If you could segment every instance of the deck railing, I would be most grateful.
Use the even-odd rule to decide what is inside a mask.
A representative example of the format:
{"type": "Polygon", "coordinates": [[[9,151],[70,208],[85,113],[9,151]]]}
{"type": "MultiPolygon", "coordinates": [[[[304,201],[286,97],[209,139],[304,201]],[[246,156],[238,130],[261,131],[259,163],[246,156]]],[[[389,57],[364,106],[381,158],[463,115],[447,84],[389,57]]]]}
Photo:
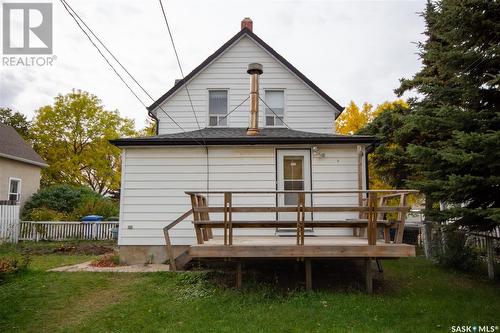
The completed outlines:
{"type": "Polygon", "coordinates": [[[224,245],[233,245],[233,228],[293,228],[296,232],[296,245],[301,246],[305,245],[305,228],[353,228],[353,236],[362,237],[366,236],[368,245],[377,245],[378,229],[383,229],[383,235],[385,243],[391,243],[391,229],[395,229],[394,243],[402,243],[406,213],[411,209],[407,204],[407,196],[419,192],[415,190],[339,190],[335,191],[208,191],[184,192],[190,196],[192,208],[177,219],[164,228],[167,251],[171,265],[175,266],[175,260],[172,248],[169,231],[176,225],[192,215],[197,242],[201,244],[213,238],[212,228],[223,228],[224,245]],[[276,196],[275,206],[234,206],[234,197],[247,195],[258,196],[276,196]],[[239,220],[234,218],[234,213],[277,213],[295,213],[292,219],[259,220],[255,218],[248,220],[239,220]],[[317,220],[306,218],[306,213],[311,216],[315,213],[354,213],[356,218],[317,220]],[[336,204],[333,196],[350,194],[357,198],[357,203],[353,205],[336,204]],[[287,194],[295,194],[297,205],[279,205],[278,197],[287,194]],[[223,198],[223,206],[212,206],[208,204],[207,196],[223,198]],[[315,205],[313,204],[319,196],[329,196],[326,200],[331,200],[331,204],[315,205]],[[219,220],[211,219],[211,214],[222,214],[223,218],[219,220]]]}

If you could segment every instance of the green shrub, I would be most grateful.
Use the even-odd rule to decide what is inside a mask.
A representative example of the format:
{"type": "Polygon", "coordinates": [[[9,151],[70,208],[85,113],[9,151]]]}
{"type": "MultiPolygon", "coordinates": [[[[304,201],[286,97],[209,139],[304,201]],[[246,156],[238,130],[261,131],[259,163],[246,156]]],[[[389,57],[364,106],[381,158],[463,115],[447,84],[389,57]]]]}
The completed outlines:
{"type": "Polygon", "coordinates": [[[48,208],[43,207],[39,208],[35,208],[25,214],[24,218],[25,220],[34,221],[60,221],[71,220],[69,219],[67,214],[50,209],[48,208]]]}
{"type": "Polygon", "coordinates": [[[119,203],[109,198],[101,197],[90,197],[92,198],[87,198],[73,211],[72,215],[75,220],[80,220],[83,216],[90,215],[99,215],[104,217],[105,220],[111,217],[117,216],[119,212],[119,203]]]}
{"type": "Polygon", "coordinates": [[[4,280],[9,276],[20,273],[26,271],[28,267],[30,262],[30,258],[28,256],[24,256],[20,258],[17,256],[11,256],[7,257],[0,258],[0,283],[4,280]]]}
{"type": "Polygon", "coordinates": [[[32,209],[42,208],[49,209],[53,211],[68,214],[72,213],[81,203],[91,198],[100,198],[101,196],[87,187],[81,186],[80,187],[63,184],[64,185],[53,185],[41,189],[28,200],[24,206],[22,214],[22,218],[26,220],[30,216],[32,209]]]}
{"type": "Polygon", "coordinates": [[[469,246],[467,244],[467,238],[466,234],[453,229],[443,230],[443,235],[442,239],[438,239],[438,242],[433,246],[434,248],[435,258],[438,263],[446,267],[452,268],[464,271],[473,272],[478,270],[480,265],[477,253],[469,246]]]}

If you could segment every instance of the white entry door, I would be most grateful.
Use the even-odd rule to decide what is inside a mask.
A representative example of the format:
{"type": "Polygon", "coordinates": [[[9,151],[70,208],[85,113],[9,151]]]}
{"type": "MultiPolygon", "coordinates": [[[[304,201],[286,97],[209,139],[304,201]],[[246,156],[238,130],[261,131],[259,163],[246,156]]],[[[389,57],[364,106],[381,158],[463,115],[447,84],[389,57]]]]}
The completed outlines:
{"type": "MultiPolygon", "coordinates": [[[[311,163],[310,150],[300,149],[277,149],[277,189],[280,190],[311,191],[311,163]]],[[[297,206],[298,199],[298,195],[294,193],[278,194],[278,202],[279,206],[297,206]]],[[[291,212],[278,213],[278,218],[281,220],[296,220],[297,216],[297,213],[291,212]]],[[[311,206],[311,196],[306,194],[306,205],[311,206]]],[[[311,219],[311,215],[309,212],[306,216],[307,221],[311,219]]]]}

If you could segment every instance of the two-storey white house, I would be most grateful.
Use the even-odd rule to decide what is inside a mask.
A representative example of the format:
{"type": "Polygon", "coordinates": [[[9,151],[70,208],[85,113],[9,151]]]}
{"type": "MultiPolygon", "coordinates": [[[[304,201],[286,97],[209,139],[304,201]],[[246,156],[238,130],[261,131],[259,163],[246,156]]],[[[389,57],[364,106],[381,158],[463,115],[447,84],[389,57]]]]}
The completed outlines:
{"type": "MultiPolygon", "coordinates": [[[[162,228],[190,208],[190,199],[184,192],[191,190],[308,190],[367,189],[367,155],[377,142],[373,137],[335,135],[335,119],[344,110],[341,106],[256,35],[252,31],[252,21],[244,18],[241,30],[182,80],[176,81],[175,85],[148,108],[150,113],[158,122],[158,134],[151,137],[117,139],[111,142],[122,149],[122,175],[119,240],[120,254],[123,261],[130,263],[144,262],[149,258],[158,263],[166,260],[162,228]],[[251,99],[250,77],[254,77],[259,87],[251,99]],[[257,114],[251,106],[252,99],[258,103],[258,118],[251,118],[257,114]]],[[[245,205],[296,205],[297,196],[290,195],[274,195],[245,196],[245,205]]],[[[180,249],[195,242],[192,223],[188,220],[179,224],[172,232],[172,243],[180,249]]],[[[278,229],[256,229],[236,230],[240,234],[263,235],[287,233],[278,229]]],[[[358,197],[352,194],[329,199],[341,204],[358,203],[358,197]]],[[[309,230],[309,234],[342,232],[342,230],[309,230]]],[[[309,219],[322,219],[321,213],[316,213],[309,219]]],[[[208,200],[221,201],[220,197],[213,195],[208,200]]]]}

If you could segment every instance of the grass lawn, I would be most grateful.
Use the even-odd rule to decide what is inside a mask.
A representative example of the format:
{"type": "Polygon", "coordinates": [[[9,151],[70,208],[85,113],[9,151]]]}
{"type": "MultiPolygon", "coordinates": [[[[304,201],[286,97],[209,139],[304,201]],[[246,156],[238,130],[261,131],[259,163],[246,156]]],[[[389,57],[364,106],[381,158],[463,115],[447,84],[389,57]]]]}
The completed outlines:
{"type": "MultiPolygon", "coordinates": [[[[85,273],[65,273],[45,272],[47,268],[89,260],[95,256],[80,254],[52,254],[32,254],[33,262],[28,271],[8,279],[0,284],[0,332],[338,332],[350,331],[357,332],[450,332],[450,325],[500,325],[500,289],[498,284],[440,268],[421,258],[416,258],[384,262],[385,273],[383,288],[379,288],[372,297],[354,289],[312,292],[276,290],[272,283],[257,283],[248,276],[241,291],[222,287],[217,273],[85,273]]],[[[0,246],[0,257],[26,250],[18,247],[0,246]]]]}

